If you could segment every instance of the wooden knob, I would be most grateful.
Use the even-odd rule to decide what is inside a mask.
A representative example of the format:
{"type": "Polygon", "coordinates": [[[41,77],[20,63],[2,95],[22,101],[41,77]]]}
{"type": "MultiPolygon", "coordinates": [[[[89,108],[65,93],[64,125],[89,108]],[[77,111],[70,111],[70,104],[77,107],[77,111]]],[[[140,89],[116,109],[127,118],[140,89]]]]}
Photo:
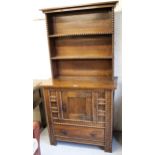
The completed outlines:
{"type": "Polygon", "coordinates": [[[94,133],[89,134],[94,138],[95,136],[96,138],[96,134],[94,133]]]}
{"type": "Polygon", "coordinates": [[[65,130],[63,130],[61,131],[63,135],[67,135],[67,131],[65,130]]]}

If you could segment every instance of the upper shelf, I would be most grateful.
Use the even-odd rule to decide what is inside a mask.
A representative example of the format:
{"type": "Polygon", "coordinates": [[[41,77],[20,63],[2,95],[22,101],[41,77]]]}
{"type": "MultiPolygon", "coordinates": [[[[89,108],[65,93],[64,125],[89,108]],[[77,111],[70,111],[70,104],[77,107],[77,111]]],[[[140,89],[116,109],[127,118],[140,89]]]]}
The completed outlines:
{"type": "Polygon", "coordinates": [[[54,56],[56,57],[51,57],[51,60],[72,60],[73,59],[78,60],[82,59],[80,60],[85,59],[111,59],[114,57],[110,56],[54,56]]]}
{"type": "Polygon", "coordinates": [[[67,34],[61,34],[49,35],[49,38],[53,38],[66,37],[74,37],[87,36],[97,36],[108,35],[112,35],[112,32],[101,32],[97,33],[81,33],[67,34]]]}

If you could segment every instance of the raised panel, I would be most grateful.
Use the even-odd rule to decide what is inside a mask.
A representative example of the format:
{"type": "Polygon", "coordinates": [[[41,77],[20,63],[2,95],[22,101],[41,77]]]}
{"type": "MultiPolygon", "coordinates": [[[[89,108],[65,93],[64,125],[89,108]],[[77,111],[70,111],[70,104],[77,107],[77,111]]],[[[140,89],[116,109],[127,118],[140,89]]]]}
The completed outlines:
{"type": "Polygon", "coordinates": [[[86,106],[86,98],[82,97],[84,98],[78,97],[68,97],[67,108],[68,113],[69,117],[69,118],[73,118],[78,119],[80,117],[81,120],[84,114],[85,116],[86,106]]]}
{"type": "Polygon", "coordinates": [[[73,91],[63,91],[62,94],[62,100],[63,118],[65,119],[86,120],[92,121],[92,102],[91,97],[92,99],[91,92],[79,91],[75,91],[75,90],[73,91]]]}

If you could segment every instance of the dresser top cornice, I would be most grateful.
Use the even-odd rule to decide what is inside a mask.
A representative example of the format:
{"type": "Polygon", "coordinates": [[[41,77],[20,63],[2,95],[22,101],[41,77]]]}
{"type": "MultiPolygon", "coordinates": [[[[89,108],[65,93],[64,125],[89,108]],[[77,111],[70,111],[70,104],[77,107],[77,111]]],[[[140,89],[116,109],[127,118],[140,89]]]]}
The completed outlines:
{"type": "Polygon", "coordinates": [[[42,12],[47,13],[58,13],[68,11],[76,11],[88,9],[101,8],[111,7],[115,7],[115,5],[119,2],[117,1],[110,1],[108,2],[92,3],[85,5],[80,5],[74,6],[76,5],[72,6],[61,7],[55,8],[57,7],[53,8],[47,8],[41,9],[42,12]]]}

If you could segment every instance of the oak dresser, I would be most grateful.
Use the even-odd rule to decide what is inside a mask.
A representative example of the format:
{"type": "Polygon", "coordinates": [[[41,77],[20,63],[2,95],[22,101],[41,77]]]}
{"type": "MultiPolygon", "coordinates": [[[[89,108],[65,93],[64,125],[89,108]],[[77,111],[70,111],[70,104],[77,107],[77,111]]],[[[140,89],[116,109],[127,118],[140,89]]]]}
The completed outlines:
{"type": "Polygon", "coordinates": [[[49,136],[51,145],[55,145],[57,141],[62,141],[96,145],[101,146],[106,152],[112,152],[112,135],[113,113],[113,106],[114,90],[116,89],[117,79],[114,75],[114,8],[117,2],[113,1],[114,2],[108,2],[60,8],[54,8],[42,9],[43,13],[45,13],[47,28],[47,33],[49,49],[49,52],[52,76],[52,80],[46,81],[42,83],[45,105],[49,136]]]}

